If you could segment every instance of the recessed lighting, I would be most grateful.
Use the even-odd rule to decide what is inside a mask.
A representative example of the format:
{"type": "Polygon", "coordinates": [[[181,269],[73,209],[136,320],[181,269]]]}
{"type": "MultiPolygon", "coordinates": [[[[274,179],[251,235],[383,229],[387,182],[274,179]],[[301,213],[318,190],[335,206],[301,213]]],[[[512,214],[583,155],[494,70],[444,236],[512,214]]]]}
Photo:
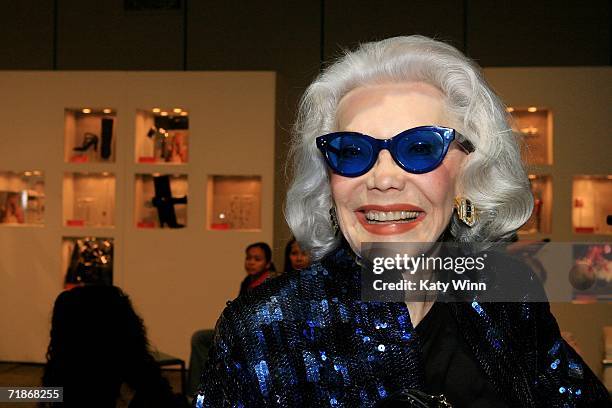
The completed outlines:
{"type": "Polygon", "coordinates": [[[538,177],[535,175],[528,175],[528,178],[531,180],[535,179],[538,177]]]}
{"type": "Polygon", "coordinates": [[[180,108],[174,108],[173,111],[175,113],[181,113],[182,111],[182,109],[180,108]]]}
{"type": "Polygon", "coordinates": [[[160,175],[160,173],[152,173],[152,176],[155,177],[159,177],[160,175]]]}
{"type": "Polygon", "coordinates": [[[30,177],[28,176],[32,176],[34,174],[30,171],[26,171],[25,170],[24,175],[30,177]]]}
{"type": "Polygon", "coordinates": [[[87,108],[83,108],[85,109],[82,109],[82,113],[87,114],[91,113],[91,109],[87,108]]]}
{"type": "Polygon", "coordinates": [[[42,172],[41,171],[35,171],[32,173],[36,176],[38,176],[42,175],[42,172]]]}
{"type": "Polygon", "coordinates": [[[161,109],[160,108],[154,108],[151,110],[155,113],[157,113],[161,112],[161,109]]]}
{"type": "Polygon", "coordinates": [[[532,107],[534,106],[530,107],[526,110],[528,110],[528,112],[533,113],[537,111],[537,107],[532,107]]]}
{"type": "Polygon", "coordinates": [[[184,111],[179,114],[182,116],[188,116],[188,112],[184,111]]]}
{"type": "Polygon", "coordinates": [[[514,112],[515,109],[512,107],[507,107],[506,110],[509,114],[510,113],[514,112]]]}
{"type": "Polygon", "coordinates": [[[104,108],[106,109],[103,109],[103,113],[108,114],[109,114],[113,111],[112,110],[108,108],[104,108]]]}
{"type": "Polygon", "coordinates": [[[102,176],[108,176],[109,174],[109,172],[102,172],[102,176]]]}
{"type": "Polygon", "coordinates": [[[159,114],[162,116],[168,116],[168,112],[164,112],[166,111],[162,112],[159,114]]]}

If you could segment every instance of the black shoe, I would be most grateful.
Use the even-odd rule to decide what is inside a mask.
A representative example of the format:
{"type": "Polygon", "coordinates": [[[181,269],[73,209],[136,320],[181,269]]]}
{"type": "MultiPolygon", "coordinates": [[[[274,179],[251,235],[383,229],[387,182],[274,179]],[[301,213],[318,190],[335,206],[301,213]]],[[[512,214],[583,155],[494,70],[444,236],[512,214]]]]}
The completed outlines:
{"type": "Polygon", "coordinates": [[[74,148],[73,150],[76,151],[86,151],[92,146],[94,147],[94,151],[96,151],[97,152],[99,137],[96,135],[92,133],[87,132],[84,136],[83,144],[80,146],[74,148]]]}

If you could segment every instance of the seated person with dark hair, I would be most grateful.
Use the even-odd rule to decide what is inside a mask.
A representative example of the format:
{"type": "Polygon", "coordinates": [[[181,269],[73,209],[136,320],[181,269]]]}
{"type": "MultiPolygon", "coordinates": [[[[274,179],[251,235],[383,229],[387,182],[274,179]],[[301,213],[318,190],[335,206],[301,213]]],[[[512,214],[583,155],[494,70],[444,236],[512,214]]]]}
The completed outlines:
{"type": "Polygon", "coordinates": [[[42,384],[47,387],[64,387],[64,402],[45,406],[82,407],[98,407],[161,408],[186,406],[186,401],[180,396],[174,395],[168,382],[162,375],[159,367],[150,351],[143,320],[136,314],[128,297],[119,287],[97,285],[76,287],[61,293],[55,301],[52,319],[51,337],[47,353],[47,363],[44,369],[42,384]]]}

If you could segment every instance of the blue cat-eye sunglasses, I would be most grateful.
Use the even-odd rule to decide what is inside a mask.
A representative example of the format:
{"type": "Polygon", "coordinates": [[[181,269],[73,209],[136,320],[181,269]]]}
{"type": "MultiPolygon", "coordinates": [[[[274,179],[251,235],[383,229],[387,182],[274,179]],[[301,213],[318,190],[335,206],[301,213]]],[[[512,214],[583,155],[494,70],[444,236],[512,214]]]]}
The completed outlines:
{"type": "Polygon", "coordinates": [[[358,177],[368,172],[376,163],[379,153],[383,149],[387,149],[395,161],[401,168],[410,173],[420,174],[432,171],[440,165],[448,151],[451,142],[455,140],[467,155],[476,149],[463,135],[451,128],[436,126],[421,126],[406,130],[389,139],[381,140],[361,133],[345,131],[330,133],[316,138],[316,144],[323,154],[329,166],[335,173],[347,177],[358,177]]]}

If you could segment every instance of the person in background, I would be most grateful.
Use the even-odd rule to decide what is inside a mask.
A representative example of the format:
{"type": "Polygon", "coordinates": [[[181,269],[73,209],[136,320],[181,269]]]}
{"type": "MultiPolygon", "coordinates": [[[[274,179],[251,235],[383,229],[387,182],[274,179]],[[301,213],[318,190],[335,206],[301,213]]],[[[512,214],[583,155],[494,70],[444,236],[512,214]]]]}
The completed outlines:
{"type": "Polygon", "coordinates": [[[135,312],[128,296],[116,286],[91,285],[77,287],[61,293],[56,299],[53,311],[50,338],[42,381],[44,387],[64,387],[64,403],[51,403],[42,407],[108,407],[151,408],[184,407],[187,403],[183,397],[173,394],[172,390],[151,353],[143,321],[135,312]]]}
{"type": "Polygon", "coordinates": [[[247,276],[241,284],[239,295],[242,295],[252,290],[261,284],[270,277],[271,273],[277,271],[272,261],[272,252],[270,246],[263,242],[258,242],[250,245],[246,248],[245,269],[247,276]]]}
{"type": "MultiPolygon", "coordinates": [[[[263,242],[257,242],[248,246],[245,251],[246,256],[244,265],[247,276],[241,284],[239,295],[240,297],[257,287],[269,278],[272,278],[276,269],[272,261],[272,252],[270,246],[263,242]]],[[[214,330],[208,329],[202,329],[193,333],[191,340],[191,349],[189,371],[189,395],[195,395],[203,368],[208,359],[208,353],[213,341],[214,330]]]]}
{"type": "Polygon", "coordinates": [[[288,272],[297,270],[301,270],[307,268],[310,264],[310,257],[308,253],[301,248],[295,237],[292,237],[286,245],[285,250],[284,272],[288,272]]]}

